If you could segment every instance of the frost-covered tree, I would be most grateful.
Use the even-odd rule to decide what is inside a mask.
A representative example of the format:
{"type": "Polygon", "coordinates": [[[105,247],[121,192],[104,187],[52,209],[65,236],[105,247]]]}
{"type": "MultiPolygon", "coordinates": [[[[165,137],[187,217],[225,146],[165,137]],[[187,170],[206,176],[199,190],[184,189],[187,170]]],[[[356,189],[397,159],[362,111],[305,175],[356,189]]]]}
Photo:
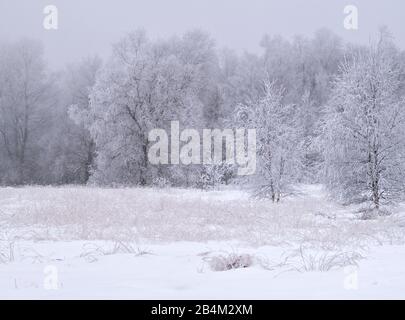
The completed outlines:
{"type": "Polygon", "coordinates": [[[149,41],[144,32],[140,31],[129,35],[115,46],[113,56],[100,73],[92,92],[91,99],[91,115],[93,122],[90,127],[97,149],[97,170],[95,174],[95,179],[102,182],[111,183],[149,184],[158,173],[164,175],[166,171],[171,169],[166,166],[152,166],[148,161],[148,151],[149,147],[148,134],[151,129],[158,128],[167,129],[172,119],[178,121],[183,125],[196,125],[202,118],[201,100],[199,96],[201,87],[200,72],[206,61],[188,46],[189,38],[177,39],[172,39],[168,41],[149,41]],[[182,44],[188,49],[183,51],[182,44]]]}
{"type": "Polygon", "coordinates": [[[215,49],[215,43],[209,35],[199,30],[193,30],[180,37],[173,37],[169,42],[173,55],[185,66],[189,75],[189,79],[192,80],[198,98],[201,102],[202,114],[201,124],[205,127],[215,127],[219,124],[220,120],[223,115],[222,104],[224,103],[219,85],[219,75],[220,73],[217,53],[215,49]]]}
{"type": "Polygon", "coordinates": [[[87,183],[94,168],[95,148],[95,144],[87,128],[91,122],[90,113],[90,99],[89,95],[95,83],[97,73],[102,64],[100,58],[96,57],[89,57],[77,64],[69,65],[63,75],[62,88],[64,93],[62,99],[61,127],[59,129],[63,136],[63,140],[58,143],[62,146],[60,155],[58,159],[64,166],[63,175],[62,179],[68,182],[87,183]]]}
{"type": "Polygon", "coordinates": [[[245,126],[256,129],[257,141],[257,154],[258,158],[256,180],[258,187],[257,195],[260,196],[270,197],[273,201],[279,201],[284,193],[288,192],[288,188],[292,182],[297,181],[299,175],[301,171],[301,152],[300,131],[297,119],[297,111],[295,105],[287,105],[283,104],[283,96],[284,90],[277,87],[273,82],[267,81],[264,83],[265,89],[265,96],[247,105],[242,105],[238,108],[237,117],[237,121],[245,126]]]}
{"type": "Polygon", "coordinates": [[[371,46],[367,52],[360,52],[342,66],[342,73],[337,79],[334,90],[329,103],[327,119],[325,123],[324,155],[325,161],[324,167],[329,188],[343,200],[347,202],[368,199],[378,210],[384,201],[398,197],[404,189],[405,183],[405,103],[401,85],[402,72],[397,65],[397,52],[387,34],[383,33],[377,45],[371,46]]]}
{"type": "Polygon", "coordinates": [[[45,184],[85,183],[89,180],[98,183],[140,184],[196,186],[203,180],[208,184],[252,182],[264,187],[258,189],[277,201],[293,182],[318,182],[324,166],[329,187],[345,199],[369,197],[377,207],[386,199],[396,197],[401,194],[403,151],[401,140],[403,130],[401,100],[405,93],[405,56],[387,38],[372,50],[354,45],[344,45],[341,39],[328,30],[318,30],[313,37],[296,36],[291,40],[266,35],[261,42],[263,54],[244,53],[238,54],[230,50],[217,51],[214,41],[204,32],[194,31],[167,39],[150,41],[140,30],[127,36],[114,46],[111,58],[101,68],[98,59],[88,59],[53,74],[47,71],[40,44],[27,40],[16,43],[0,43],[0,184],[40,183],[45,184]],[[178,121],[182,129],[217,129],[244,127],[258,129],[258,175],[234,178],[235,168],[227,165],[217,165],[210,168],[197,164],[151,164],[148,160],[148,150],[152,146],[147,136],[151,129],[165,129],[171,144],[170,121],[178,121]],[[333,90],[333,82],[343,61],[342,72],[333,90]]]}

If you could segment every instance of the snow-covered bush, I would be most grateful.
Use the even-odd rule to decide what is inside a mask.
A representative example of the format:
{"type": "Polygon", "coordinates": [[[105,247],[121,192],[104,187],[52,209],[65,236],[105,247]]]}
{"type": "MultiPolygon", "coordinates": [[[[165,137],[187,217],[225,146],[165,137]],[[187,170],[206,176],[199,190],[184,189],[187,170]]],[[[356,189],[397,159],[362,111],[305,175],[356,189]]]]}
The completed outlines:
{"type": "Polygon", "coordinates": [[[213,271],[225,271],[233,269],[246,268],[252,266],[254,262],[254,257],[249,254],[244,254],[231,253],[227,254],[224,254],[207,257],[204,259],[208,264],[213,271]]]}
{"type": "Polygon", "coordinates": [[[215,187],[215,186],[221,182],[222,176],[222,169],[220,165],[204,165],[201,170],[199,179],[198,179],[197,183],[197,187],[204,190],[215,187]]]}
{"type": "Polygon", "coordinates": [[[152,185],[159,188],[163,188],[170,187],[171,185],[170,181],[164,177],[157,177],[153,179],[152,185]]]}
{"type": "Polygon", "coordinates": [[[9,263],[14,261],[15,253],[14,254],[14,249],[15,243],[12,241],[4,241],[0,240],[0,263],[9,263]]]}
{"type": "Polygon", "coordinates": [[[371,220],[379,218],[377,217],[388,216],[392,214],[389,210],[388,210],[384,208],[378,208],[380,209],[372,208],[366,208],[359,210],[360,216],[359,218],[362,220],[371,220]]]}

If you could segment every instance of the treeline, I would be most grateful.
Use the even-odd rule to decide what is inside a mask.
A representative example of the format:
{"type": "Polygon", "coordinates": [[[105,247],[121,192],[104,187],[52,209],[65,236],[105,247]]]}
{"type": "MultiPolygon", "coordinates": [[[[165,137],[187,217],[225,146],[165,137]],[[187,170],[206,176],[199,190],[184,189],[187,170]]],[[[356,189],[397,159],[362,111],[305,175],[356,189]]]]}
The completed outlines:
{"type": "Polygon", "coordinates": [[[255,185],[258,195],[269,196],[276,202],[297,182],[322,182],[344,201],[369,200],[377,207],[385,200],[401,198],[404,189],[405,121],[404,111],[405,77],[405,55],[395,44],[388,31],[382,29],[375,42],[368,47],[344,43],[335,33],[322,29],[309,38],[298,36],[289,41],[281,37],[264,36],[261,42],[262,54],[240,54],[217,47],[209,35],[198,30],[164,40],[151,40],[142,30],[129,34],[113,46],[111,57],[105,62],[94,56],[56,72],[48,70],[40,42],[23,40],[12,43],[0,43],[0,185],[46,184],[165,185],[205,188],[216,184],[241,183],[255,185]],[[171,120],[179,121],[182,128],[257,128],[257,172],[254,176],[236,177],[233,165],[151,165],[147,158],[149,148],[148,133],[152,128],[169,128],[171,120]]]}

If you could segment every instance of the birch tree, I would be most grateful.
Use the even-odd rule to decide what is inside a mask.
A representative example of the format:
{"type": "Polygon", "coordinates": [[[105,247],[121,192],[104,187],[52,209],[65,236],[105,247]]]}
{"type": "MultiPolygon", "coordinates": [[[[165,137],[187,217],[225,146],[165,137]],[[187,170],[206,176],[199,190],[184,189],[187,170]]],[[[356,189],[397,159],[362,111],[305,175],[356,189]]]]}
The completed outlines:
{"type": "Polygon", "coordinates": [[[281,200],[282,195],[288,193],[288,188],[293,182],[297,181],[298,175],[301,169],[301,162],[300,143],[299,138],[300,134],[297,119],[297,111],[295,105],[287,105],[283,104],[283,98],[284,90],[276,86],[275,82],[265,81],[264,86],[265,95],[258,100],[249,104],[239,106],[237,114],[237,121],[241,124],[250,128],[255,128],[257,132],[257,153],[258,157],[257,188],[257,195],[271,198],[272,200],[277,202],[281,200]]]}
{"type": "Polygon", "coordinates": [[[338,78],[329,105],[329,112],[325,127],[325,147],[324,151],[326,176],[329,188],[345,202],[369,200],[374,208],[379,209],[383,202],[400,196],[404,189],[405,181],[404,175],[405,127],[405,111],[404,96],[400,94],[401,84],[401,70],[397,68],[396,55],[391,41],[386,35],[382,34],[378,44],[369,48],[368,52],[358,54],[347,63],[343,64],[341,74],[338,78]]]}

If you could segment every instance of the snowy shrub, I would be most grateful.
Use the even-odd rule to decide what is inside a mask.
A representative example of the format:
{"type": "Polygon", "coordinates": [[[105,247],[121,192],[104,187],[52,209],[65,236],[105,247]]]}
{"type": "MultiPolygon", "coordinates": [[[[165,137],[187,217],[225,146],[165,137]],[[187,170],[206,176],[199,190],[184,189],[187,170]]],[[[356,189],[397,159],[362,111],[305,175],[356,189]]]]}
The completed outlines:
{"type": "Polygon", "coordinates": [[[232,179],[234,179],[236,175],[236,171],[235,166],[230,164],[223,163],[219,166],[220,176],[220,182],[226,185],[228,185],[232,179]]]}
{"type": "Polygon", "coordinates": [[[219,166],[213,165],[204,165],[202,168],[199,179],[197,181],[197,187],[204,190],[214,187],[216,184],[220,182],[221,176],[219,166]]]}
{"type": "Polygon", "coordinates": [[[153,180],[152,185],[159,188],[163,188],[170,187],[171,185],[170,181],[167,179],[163,177],[158,177],[154,179],[153,180]]]}
{"type": "Polygon", "coordinates": [[[211,257],[207,257],[204,259],[210,266],[211,270],[216,271],[225,271],[233,269],[246,268],[252,266],[254,260],[252,256],[248,254],[243,254],[229,253],[229,254],[213,256],[211,257]]]}
{"type": "Polygon", "coordinates": [[[14,248],[15,244],[14,241],[0,241],[0,263],[9,263],[14,261],[15,254],[14,253],[14,248]]]}
{"type": "Polygon", "coordinates": [[[361,220],[372,220],[382,216],[387,216],[391,215],[391,212],[389,210],[382,208],[377,209],[375,208],[367,208],[359,210],[361,220]]]}
{"type": "Polygon", "coordinates": [[[314,213],[315,216],[325,218],[325,219],[336,220],[336,213],[328,213],[330,212],[326,213],[326,212],[319,211],[314,213]]]}

